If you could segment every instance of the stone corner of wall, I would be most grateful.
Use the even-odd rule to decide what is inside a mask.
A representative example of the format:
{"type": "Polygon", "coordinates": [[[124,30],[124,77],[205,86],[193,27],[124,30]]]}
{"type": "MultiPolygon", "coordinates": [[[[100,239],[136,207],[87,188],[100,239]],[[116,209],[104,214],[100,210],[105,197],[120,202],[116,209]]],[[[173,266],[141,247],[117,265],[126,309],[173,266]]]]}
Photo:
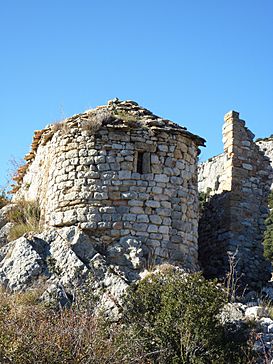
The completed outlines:
{"type": "Polygon", "coordinates": [[[224,115],[224,120],[226,121],[230,119],[239,119],[239,112],[232,110],[228,112],[224,115]]]}

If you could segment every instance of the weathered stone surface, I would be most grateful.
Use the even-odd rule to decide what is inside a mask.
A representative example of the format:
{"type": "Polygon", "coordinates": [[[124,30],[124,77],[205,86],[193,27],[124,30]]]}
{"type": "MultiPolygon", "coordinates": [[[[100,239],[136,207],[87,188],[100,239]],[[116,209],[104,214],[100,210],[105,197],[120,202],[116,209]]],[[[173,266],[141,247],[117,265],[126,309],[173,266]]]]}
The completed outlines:
{"type": "Polygon", "coordinates": [[[0,209],[0,229],[8,222],[6,218],[6,215],[10,209],[14,206],[12,205],[14,204],[10,203],[6,205],[0,209]]]}
{"type": "MultiPolygon", "coordinates": [[[[36,279],[42,274],[45,268],[43,257],[41,255],[33,246],[31,240],[24,237],[22,237],[7,245],[10,245],[0,249],[0,255],[3,254],[0,264],[0,284],[9,289],[15,291],[25,289],[36,279]]],[[[39,250],[43,248],[40,246],[39,250]]]]}
{"type": "Polygon", "coordinates": [[[229,303],[225,305],[223,310],[221,313],[221,320],[223,323],[232,322],[230,323],[235,323],[239,321],[244,319],[246,308],[247,310],[247,306],[242,304],[243,303],[229,303]]]}
{"type": "Polygon", "coordinates": [[[118,242],[111,245],[107,251],[106,255],[109,263],[118,267],[124,272],[126,277],[131,281],[137,279],[140,271],[144,270],[147,262],[144,256],[145,253],[147,254],[147,250],[145,251],[145,247],[140,239],[136,239],[133,237],[122,237],[118,242]]]}
{"type": "Polygon", "coordinates": [[[12,291],[24,290],[36,284],[39,279],[43,279],[43,284],[47,287],[42,297],[49,302],[51,298],[58,298],[60,305],[68,305],[76,291],[77,287],[83,287],[87,279],[91,278],[90,290],[95,294],[101,295],[100,305],[107,310],[111,310],[111,314],[116,315],[124,293],[130,282],[138,278],[138,273],[144,269],[146,260],[144,258],[140,241],[132,238],[123,238],[116,245],[109,247],[107,254],[103,255],[97,251],[93,241],[82,231],[76,227],[67,227],[60,229],[49,230],[41,234],[22,237],[8,244],[0,249],[0,284],[12,291]]]}
{"type": "Polygon", "coordinates": [[[239,113],[231,112],[226,115],[223,131],[224,153],[200,165],[199,170],[199,191],[207,195],[207,201],[201,214],[199,225],[199,256],[201,264],[207,277],[225,277],[230,268],[231,260],[236,266],[236,273],[242,286],[246,284],[251,288],[257,289],[270,279],[271,264],[264,258],[262,240],[264,229],[264,220],[268,213],[267,200],[273,175],[270,161],[258,147],[253,140],[253,134],[245,127],[245,123],[239,119],[239,113]]]}
{"type": "MultiPolygon", "coordinates": [[[[266,138],[262,140],[257,141],[256,144],[259,148],[270,160],[272,168],[273,168],[273,138],[272,136],[268,138],[266,138]]],[[[273,177],[272,179],[271,190],[273,189],[273,177]]]]}
{"type": "Polygon", "coordinates": [[[267,361],[271,363],[273,359],[272,353],[273,345],[273,333],[272,335],[273,322],[265,308],[262,306],[249,307],[240,303],[230,303],[225,306],[223,311],[220,316],[223,322],[229,325],[231,324],[235,330],[236,333],[236,327],[239,333],[245,332],[250,329],[245,326],[251,322],[252,334],[256,334],[252,336],[254,340],[253,346],[253,350],[260,354],[255,361],[256,364],[260,364],[264,363],[265,356],[267,361]]]}
{"type": "MultiPolygon", "coordinates": [[[[190,133],[182,127],[170,121],[157,117],[147,110],[133,104],[129,101],[117,101],[72,117],[60,124],[58,128],[50,126],[45,130],[35,134],[35,143],[26,167],[19,176],[19,189],[13,199],[39,200],[42,208],[42,216],[47,228],[79,226],[99,239],[102,235],[106,238],[99,242],[102,246],[115,243],[119,238],[125,236],[143,239],[144,250],[157,248],[158,258],[162,263],[167,260],[162,256],[176,256],[171,253],[177,243],[194,247],[193,251],[197,253],[197,229],[192,229],[190,238],[188,234],[189,226],[197,226],[198,218],[198,202],[196,161],[199,146],[204,144],[204,140],[190,133]],[[184,210],[179,219],[179,227],[171,213],[177,209],[184,210]],[[159,224],[167,244],[161,246],[162,235],[157,233],[159,224]],[[101,210],[111,206],[111,211],[101,210]]],[[[184,251],[178,260],[170,263],[185,265],[188,269],[195,270],[199,268],[197,254],[184,251]]]]}
{"type": "Polygon", "coordinates": [[[11,229],[13,225],[12,223],[6,223],[0,230],[0,247],[1,247],[8,243],[8,237],[11,229]]]}
{"type": "Polygon", "coordinates": [[[252,306],[254,307],[250,307],[246,308],[245,313],[245,317],[248,319],[258,319],[263,317],[267,315],[268,314],[265,307],[259,306],[252,306]]]}
{"type": "Polygon", "coordinates": [[[12,229],[13,224],[7,221],[6,215],[11,208],[12,208],[13,204],[7,204],[7,205],[1,208],[0,211],[0,248],[6,244],[7,244],[8,240],[8,238],[7,240],[11,227],[12,229]]]}

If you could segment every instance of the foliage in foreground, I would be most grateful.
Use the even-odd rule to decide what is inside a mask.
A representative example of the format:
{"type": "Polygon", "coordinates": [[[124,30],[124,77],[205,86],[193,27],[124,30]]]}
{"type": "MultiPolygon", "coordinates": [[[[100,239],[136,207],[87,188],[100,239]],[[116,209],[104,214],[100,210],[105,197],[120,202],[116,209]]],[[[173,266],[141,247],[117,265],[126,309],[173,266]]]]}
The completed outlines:
{"type": "Polygon", "coordinates": [[[115,344],[115,337],[119,335],[114,326],[105,326],[102,320],[92,317],[84,311],[74,309],[57,311],[52,310],[39,303],[33,294],[18,294],[14,297],[2,292],[0,299],[0,364],[6,364],[10,363],[15,364],[43,364],[92,363],[96,364],[111,363],[118,364],[121,357],[114,352],[119,348],[115,344]]]}
{"type": "Polygon", "coordinates": [[[22,200],[17,202],[8,212],[6,216],[7,220],[14,224],[10,231],[8,237],[10,241],[14,240],[20,237],[24,234],[28,232],[39,232],[41,228],[40,223],[40,209],[38,203],[35,201],[28,201],[22,200]]]}
{"type": "Polygon", "coordinates": [[[129,363],[150,364],[154,363],[163,364],[167,363],[184,364],[216,364],[252,363],[252,357],[247,345],[247,338],[243,335],[236,339],[239,333],[223,326],[219,320],[219,313],[226,301],[225,294],[214,282],[207,281],[198,274],[186,276],[176,271],[168,271],[164,273],[151,274],[129,291],[126,298],[127,304],[121,321],[117,323],[110,322],[103,316],[94,316],[86,306],[78,302],[70,309],[56,311],[40,303],[35,292],[12,295],[0,291],[0,362],[4,364],[12,363],[17,364],[75,364],[107,364],[129,363]]]}
{"type": "Polygon", "coordinates": [[[251,353],[248,347],[246,335],[239,331],[234,327],[228,327],[223,325],[220,320],[220,313],[226,302],[227,296],[223,289],[217,286],[215,282],[205,280],[200,274],[187,275],[176,271],[171,271],[163,273],[152,274],[139,283],[135,292],[129,297],[127,317],[136,335],[142,338],[142,344],[145,348],[145,353],[151,353],[150,358],[152,363],[179,363],[184,364],[219,363],[251,363],[251,353]]]}

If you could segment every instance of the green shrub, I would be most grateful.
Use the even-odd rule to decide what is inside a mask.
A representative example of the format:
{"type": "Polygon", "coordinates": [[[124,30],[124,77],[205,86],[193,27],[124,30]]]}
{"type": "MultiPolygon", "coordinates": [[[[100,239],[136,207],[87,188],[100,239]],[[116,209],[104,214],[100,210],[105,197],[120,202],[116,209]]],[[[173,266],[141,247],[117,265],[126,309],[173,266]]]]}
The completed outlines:
{"type": "Polygon", "coordinates": [[[41,232],[40,215],[40,209],[38,203],[35,201],[29,201],[21,200],[16,203],[8,212],[6,216],[7,220],[14,224],[10,231],[8,237],[9,241],[15,240],[24,234],[28,232],[41,232]]]}
{"type": "Polygon", "coordinates": [[[132,337],[138,338],[146,353],[147,363],[203,364],[210,363],[252,363],[248,351],[247,338],[243,335],[236,335],[236,330],[231,332],[231,328],[223,325],[220,321],[220,313],[226,302],[226,293],[216,285],[215,281],[207,281],[199,274],[187,275],[171,270],[169,272],[152,274],[147,277],[136,285],[135,290],[130,293],[127,298],[127,308],[124,322],[130,328],[132,337]]]}
{"type": "Polygon", "coordinates": [[[273,191],[271,191],[269,195],[268,200],[269,208],[272,209],[273,209],[273,191]]]}
{"type": "Polygon", "coordinates": [[[131,364],[135,363],[142,364],[175,364],[228,364],[253,363],[251,354],[246,343],[245,331],[240,332],[222,325],[219,318],[219,314],[226,300],[226,293],[213,282],[207,281],[199,274],[184,275],[177,271],[170,270],[161,273],[151,274],[129,291],[121,322],[110,322],[103,316],[95,316],[88,308],[73,306],[69,309],[61,310],[54,310],[38,302],[42,290],[11,294],[0,290],[0,363],[26,364],[75,364],[80,363],[91,364],[131,364]]]}
{"type": "Polygon", "coordinates": [[[270,213],[268,217],[265,222],[266,228],[264,235],[264,253],[265,257],[272,261],[273,261],[273,212],[270,212],[270,213]]]}
{"type": "Polygon", "coordinates": [[[199,205],[200,211],[203,211],[207,202],[208,202],[210,195],[211,189],[209,188],[207,188],[206,192],[199,192],[199,205]]]}
{"type": "Polygon", "coordinates": [[[133,115],[125,111],[118,110],[120,111],[114,111],[114,116],[117,118],[122,120],[128,124],[131,124],[133,126],[137,125],[138,121],[138,120],[135,115],[133,115]]]}
{"type": "Polygon", "coordinates": [[[271,210],[269,214],[269,215],[265,221],[265,226],[266,228],[264,234],[264,241],[263,239],[264,247],[264,253],[265,257],[272,261],[273,261],[273,192],[271,192],[268,199],[269,207],[271,210]]]}

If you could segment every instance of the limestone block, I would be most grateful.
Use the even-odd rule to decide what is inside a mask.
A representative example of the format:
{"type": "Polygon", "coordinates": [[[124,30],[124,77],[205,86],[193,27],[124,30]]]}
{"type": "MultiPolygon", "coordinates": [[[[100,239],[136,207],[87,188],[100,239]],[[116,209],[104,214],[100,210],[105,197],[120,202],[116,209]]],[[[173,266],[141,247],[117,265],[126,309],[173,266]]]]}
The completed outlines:
{"type": "Polygon", "coordinates": [[[5,256],[0,262],[0,282],[2,286],[14,291],[24,289],[43,272],[44,264],[43,259],[33,247],[31,243],[28,239],[22,237],[9,244],[9,248],[5,256]]]}
{"type": "Polygon", "coordinates": [[[97,164],[97,169],[100,171],[106,171],[110,170],[110,166],[109,163],[100,163],[102,164],[97,164]]]}
{"type": "Polygon", "coordinates": [[[160,203],[159,201],[151,200],[147,200],[145,203],[146,206],[154,208],[158,208],[160,207],[160,203]]]}
{"type": "Polygon", "coordinates": [[[158,182],[169,182],[169,177],[167,175],[163,174],[155,174],[155,181],[158,182]]]}
{"type": "Polygon", "coordinates": [[[64,212],[62,224],[65,226],[66,225],[71,225],[77,222],[77,214],[75,210],[69,210],[64,212]]]}
{"type": "Polygon", "coordinates": [[[99,155],[94,157],[94,162],[97,164],[104,164],[105,162],[105,156],[103,155],[99,155]]]}
{"type": "Polygon", "coordinates": [[[254,306],[252,307],[248,307],[245,311],[245,317],[249,319],[255,319],[260,318],[267,315],[267,312],[265,307],[259,306],[254,306]]]}
{"type": "Polygon", "coordinates": [[[138,232],[146,232],[149,225],[146,223],[134,223],[133,225],[134,229],[138,232]]]}
{"type": "Polygon", "coordinates": [[[144,210],[143,207],[133,206],[134,207],[130,207],[130,212],[134,214],[144,214],[144,210]]]}
{"type": "Polygon", "coordinates": [[[156,213],[160,216],[168,217],[171,216],[171,209],[165,208],[157,208],[156,211],[156,213]]]}
{"type": "Polygon", "coordinates": [[[137,215],[137,222],[140,222],[149,223],[149,218],[148,216],[144,214],[139,214],[141,215],[137,215]]]}
{"type": "Polygon", "coordinates": [[[112,225],[111,222],[107,222],[101,221],[97,223],[98,230],[99,229],[111,229],[112,225]]]}
{"type": "Polygon", "coordinates": [[[160,216],[156,215],[150,215],[149,218],[152,224],[154,224],[158,225],[162,224],[162,218],[160,216]]]}
{"type": "Polygon", "coordinates": [[[253,170],[253,166],[251,164],[243,163],[242,166],[244,169],[252,171],[250,170],[253,170]]]}
{"type": "Polygon", "coordinates": [[[106,192],[95,192],[94,195],[94,199],[99,200],[104,200],[108,199],[108,193],[106,192]]]}
{"type": "Polygon", "coordinates": [[[128,214],[125,214],[123,215],[122,220],[127,221],[136,221],[137,217],[137,215],[132,213],[128,214]]]}
{"type": "Polygon", "coordinates": [[[122,170],[118,172],[118,178],[121,180],[131,179],[131,171],[123,170],[122,170]]]}
{"type": "Polygon", "coordinates": [[[132,199],[134,200],[129,200],[128,203],[129,206],[135,206],[142,207],[144,204],[143,200],[136,200],[132,199]]]}
{"type": "Polygon", "coordinates": [[[156,225],[151,225],[151,223],[148,227],[148,230],[147,228],[148,233],[157,233],[159,229],[160,228],[156,225]]]}

